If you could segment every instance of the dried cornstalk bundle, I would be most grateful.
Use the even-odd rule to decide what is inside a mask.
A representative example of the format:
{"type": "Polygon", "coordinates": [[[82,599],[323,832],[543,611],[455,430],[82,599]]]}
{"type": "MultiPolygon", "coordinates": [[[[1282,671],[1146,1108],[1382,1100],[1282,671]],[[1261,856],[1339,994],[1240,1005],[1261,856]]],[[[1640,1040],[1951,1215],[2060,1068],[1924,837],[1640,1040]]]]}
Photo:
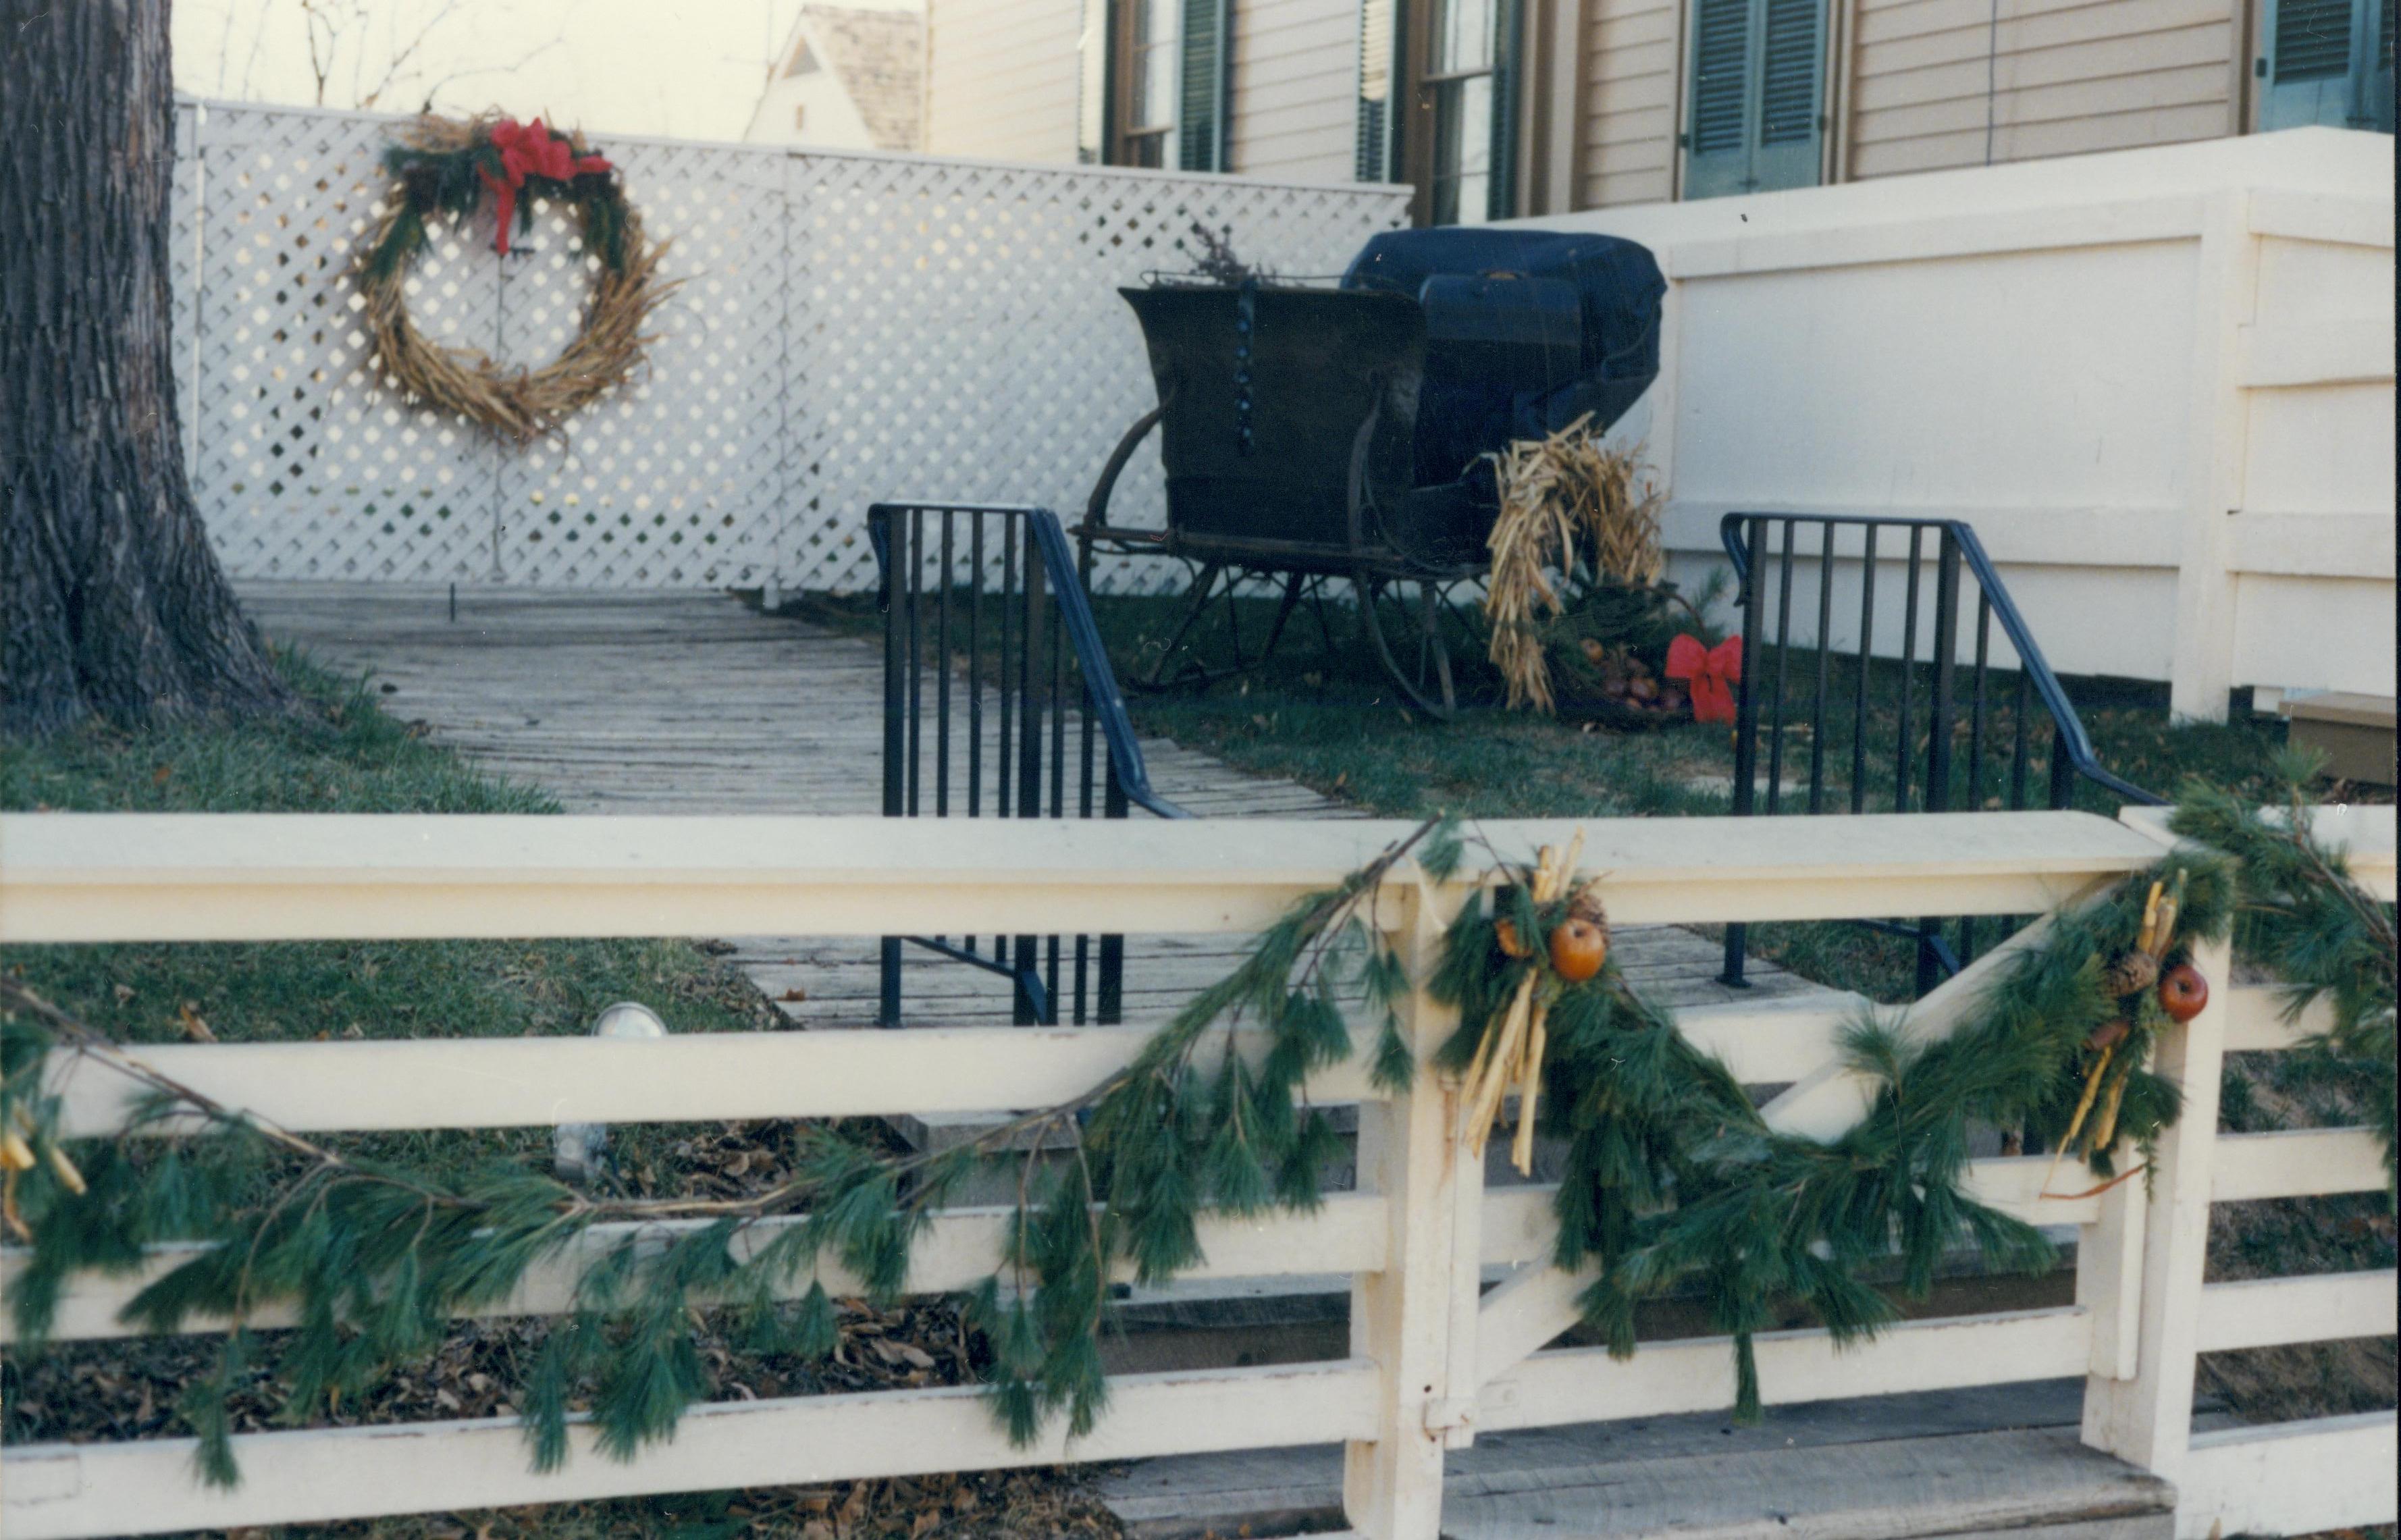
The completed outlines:
{"type": "Polygon", "coordinates": [[[1658,583],[1665,568],[1659,530],[1660,495],[1646,476],[1638,489],[1639,449],[1619,450],[1607,447],[1585,415],[1545,439],[1516,441],[1494,457],[1501,508],[1488,543],[1493,558],[1484,604],[1490,632],[1489,655],[1507,685],[1507,705],[1553,712],[1556,700],[1540,629],[1541,615],[1560,616],[1567,606],[1560,589],[1584,568],[1586,580],[1645,586],[1658,583]]]}
{"type": "MultiPolygon", "coordinates": [[[[374,364],[396,388],[419,404],[464,417],[519,445],[556,433],[570,415],[634,376],[652,337],[642,331],[651,315],[680,283],[657,278],[667,243],[652,244],[611,173],[549,180],[514,173],[530,193],[557,198],[576,212],[585,250],[599,259],[580,332],[556,360],[537,369],[503,366],[477,349],[443,346],[423,336],[409,317],[405,295],[409,257],[425,243],[428,215],[446,211],[455,218],[474,207],[486,184],[500,191],[494,131],[523,133],[514,122],[487,116],[464,121],[427,116],[402,131],[402,144],[387,159],[398,179],[385,198],[385,213],[352,267],[374,364]]],[[[580,136],[560,136],[580,157],[585,148],[580,136]]],[[[513,197],[500,199],[504,234],[513,197]]]]}

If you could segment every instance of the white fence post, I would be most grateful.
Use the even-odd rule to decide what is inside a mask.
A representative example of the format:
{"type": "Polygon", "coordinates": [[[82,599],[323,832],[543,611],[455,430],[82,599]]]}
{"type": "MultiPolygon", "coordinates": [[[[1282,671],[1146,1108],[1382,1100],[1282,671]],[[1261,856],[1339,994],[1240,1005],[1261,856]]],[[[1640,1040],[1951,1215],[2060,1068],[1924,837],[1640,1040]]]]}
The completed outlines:
{"type": "Polygon", "coordinates": [[[2171,694],[2172,713],[2180,720],[2224,722],[2233,680],[2235,579],[2230,565],[2233,518],[2243,508],[2250,406],[2243,385],[2249,336],[2257,309],[2260,240],[2250,230],[2248,193],[2216,194],[2206,199],[2196,266],[2197,287],[2186,458],[2186,502],[2179,552],[2171,694]]]}
{"type": "MultiPolygon", "coordinates": [[[[2105,1339],[2132,1327],[2135,1348],[2131,1377],[2116,1378],[2097,1372],[2087,1382],[2083,1440],[2174,1481],[2179,1477],[2189,1447],[2199,1327],[2212,1197],[2212,1158],[2217,1131],[2225,1024],[2232,993],[2230,947],[2217,943],[2194,948],[2193,962],[2213,986],[2208,1007],[2181,1028],[2171,1024],[2160,1037],[2153,1068],[2180,1086],[2184,1105],[2179,1121],[2161,1136],[2151,1170],[2119,1188],[2130,1219],[2140,1203],[2141,1249],[2126,1248],[2121,1265],[2140,1266],[2133,1286],[2112,1290],[2112,1299],[2094,1302],[2096,1363],[2105,1339]],[[2120,1314],[2105,1328],[2100,1315],[2120,1309],[2120,1300],[2133,1308],[2133,1321],[2120,1314]]],[[[2102,1220],[2086,1233],[2105,1241],[2112,1228],[2106,1210],[2102,1220]]],[[[2083,1297],[2086,1269],[2079,1258],[2079,1298],[2083,1297]]]]}
{"type": "MultiPolygon", "coordinates": [[[[1414,987],[1403,1008],[1401,1027],[1417,1067],[1411,1092],[1359,1109],[1358,1186],[1385,1197],[1388,1227],[1387,1261],[1381,1271],[1355,1275],[1351,1300],[1351,1352],[1375,1360],[1379,1369],[1377,1438],[1345,1446],[1344,1506],[1355,1533],[1371,1540],[1437,1540],[1447,1429],[1463,1423],[1452,1381],[1454,1304],[1458,1303],[1460,1257],[1475,1268],[1474,1206],[1480,1190],[1480,1162],[1461,1159],[1452,1148],[1457,1091],[1435,1072],[1431,1057],[1456,1023],[1456,1012],[1437,1005],[1424,990],[1441,942],[1443,919],[1430,887],[1420,884],[1400,896],[1396,947],[1414,987]],[[1461,1186],[1473,1166],[1476,1188],[1461,1186]],[[1462,1209],[1469,1241],[1460,1244],[1462,1209]]],[[[1475,1280],[1472,1271],[1465,1284],[1465,1307],[1475,1308],[1475,1280]]],[[[1460,1383],[1458,1395],[1473,1396],[1473,1378],[1460,1383]]]]}

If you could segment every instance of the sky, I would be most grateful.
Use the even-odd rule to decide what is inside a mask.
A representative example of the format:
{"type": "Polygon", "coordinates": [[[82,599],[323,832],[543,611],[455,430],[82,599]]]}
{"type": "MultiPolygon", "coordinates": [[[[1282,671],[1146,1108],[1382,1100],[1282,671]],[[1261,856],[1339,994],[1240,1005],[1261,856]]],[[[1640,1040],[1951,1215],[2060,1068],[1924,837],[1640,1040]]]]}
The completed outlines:
{"type": "MultiPolygon", "coordinates": [[[[542,115],[565,129],[707,140],[737,140],[749,119],[766,72],[803,0],[176,0],[172,15],[177,87],[196,96],[413,112],[432,94],[435,109],[459,116],[492,107],[522,119],[542,115]]],[[[916,8],[918,0],[839,0],[859,7],[916,8]]]]}

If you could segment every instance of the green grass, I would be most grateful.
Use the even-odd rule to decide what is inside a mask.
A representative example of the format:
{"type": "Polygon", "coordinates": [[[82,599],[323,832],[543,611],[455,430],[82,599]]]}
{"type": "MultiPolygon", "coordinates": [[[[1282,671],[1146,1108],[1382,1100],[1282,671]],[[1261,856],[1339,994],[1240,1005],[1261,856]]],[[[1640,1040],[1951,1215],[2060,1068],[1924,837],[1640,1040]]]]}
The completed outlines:
{"type": "MultiPolygon", "coordinates": [[[[9,975],[103,1032],[131,1043],[182,1041],[196,1035],[193,1017],[224,1042],[580,1034],[605,1006],[628,998],[650,1005],[676,1033],[755,1029],[781,1024],[740,973],[686,940],[365,942],[16,946],[0,951],[9,975]]],[[[278,659],[302,702],[291,717],[242,723],[201,722],[135,733],[98,725],[48,739],[0,745],[0,806],[10,810],[406,813],[552,813],[558,805],[545,791],[487,777],[382,711],[366,689],[286,653],[278,659]]],[[[546,1148],[547,1130],[394,1135],[377,1142],[377,1153],[454,1166],[546,1148]]],[[[630,1160],[664,1136],[654,1130],[625,1130],[620,1147],[630,1160]]]]}

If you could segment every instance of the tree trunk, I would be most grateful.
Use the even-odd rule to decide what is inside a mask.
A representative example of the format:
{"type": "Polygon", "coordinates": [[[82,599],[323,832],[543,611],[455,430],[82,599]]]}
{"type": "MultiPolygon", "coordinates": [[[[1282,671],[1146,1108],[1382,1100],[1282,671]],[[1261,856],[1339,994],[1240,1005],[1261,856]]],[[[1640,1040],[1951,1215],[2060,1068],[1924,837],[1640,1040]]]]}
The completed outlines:
{"type": "Polygon", "coordinates": [[[128,725],[210,712],[282,708],[291,699],[209,547],[180,452],[170,315],[169,200],[175,150],[166,0],[0,0],[0,722],[12,732],[47,732],[94,715],[128,725]]]}

